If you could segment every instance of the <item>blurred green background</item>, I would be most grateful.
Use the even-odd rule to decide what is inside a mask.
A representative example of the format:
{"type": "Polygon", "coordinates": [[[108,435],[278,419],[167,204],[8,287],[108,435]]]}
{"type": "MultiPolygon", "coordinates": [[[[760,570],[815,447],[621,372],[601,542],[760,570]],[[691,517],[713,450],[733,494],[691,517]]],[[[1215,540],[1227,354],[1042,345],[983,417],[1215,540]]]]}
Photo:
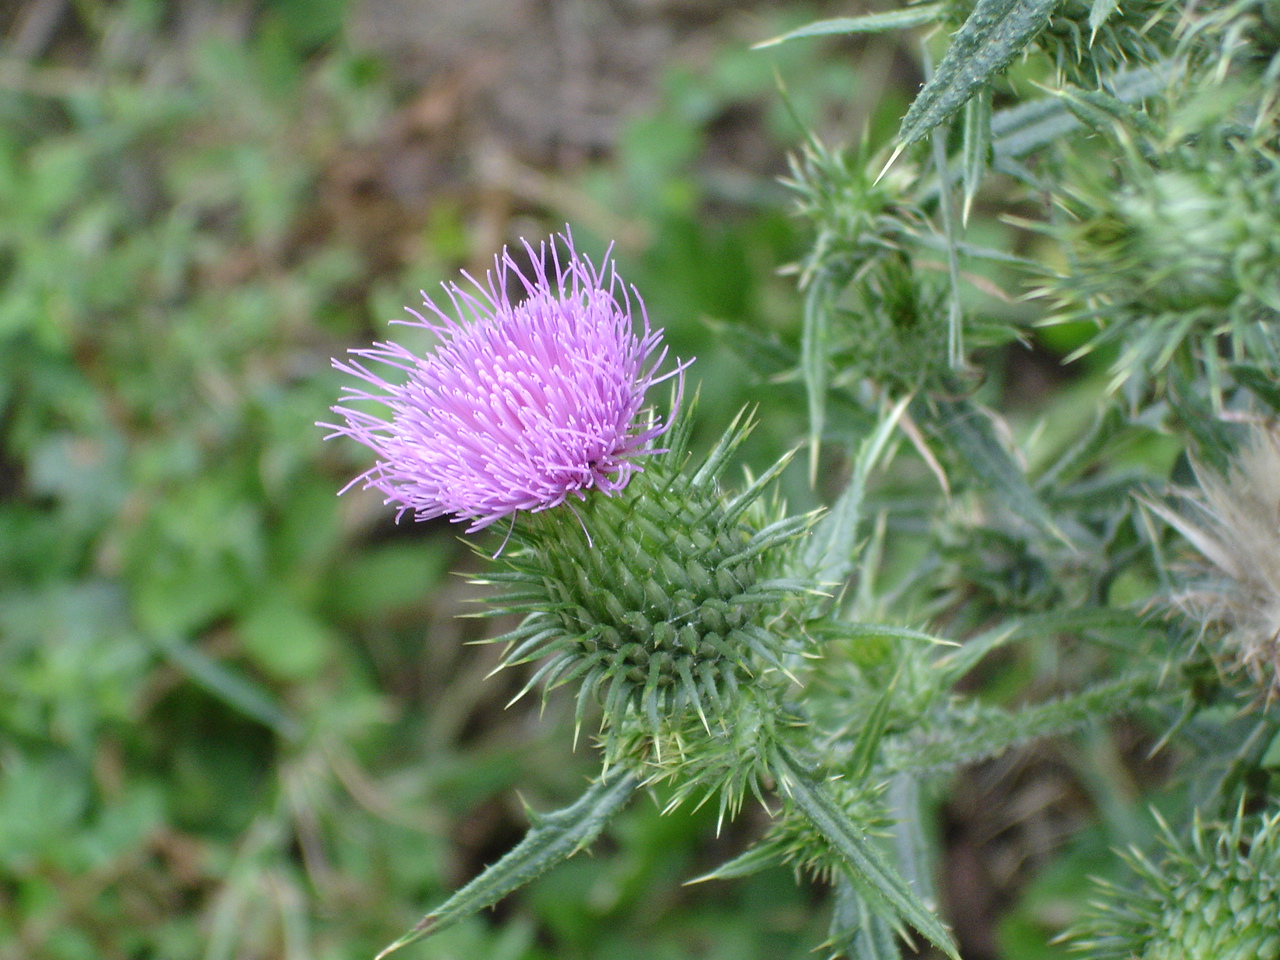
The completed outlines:
{"type": "MultiPolygon", "coordinates": [[[[699,434],[714,437],[747,399],[763,404],[762,425],[743,457],[759,469],[804,432],[803,396],[795,382],[760,387],[715,331],[727,318],[794,341],[800,314],[793,279],[776,272],[802,250],[803,232],[777,179],[803,122],[840,140],[893,131],[916,77],[894,43],[793,45],[757,54],[748,45],[818,16],[818,6],[698,2],[626,4],[377,0],[24,0],[0,10],[0,959],[343,958],[371,956],[520,837],[524,802],[543,810],[574,798],[594,768],[588,743],[571,753],[565,702],[505,704],[520,678],[486,678],[497,651],[465,643],[503,625],[460,618],[482,594],[464,575],[483,568],[448,523],[397,524],[373,495],[335,492],[368,464],[366,452],[315,427],[339,393],[329,357],[389,335],[387,323],[462,266],[482,271],[500,245],[572,225],[580,246],[598,255],[609,241],[678,356],[698,355],[699,434]]],[[[569,862],[491,914],[404,950],[406,958],[803,958],[823,936],[822,897],[778,870],[735,885],[680,885],[732,855],[761,825],[752,813],[717,837],[711,812],[664,817],[644,802],[625,814],[595,857],[569,862]]],[[[798,508],[816,498],[799,476],[786,486],[798,508]]]]}

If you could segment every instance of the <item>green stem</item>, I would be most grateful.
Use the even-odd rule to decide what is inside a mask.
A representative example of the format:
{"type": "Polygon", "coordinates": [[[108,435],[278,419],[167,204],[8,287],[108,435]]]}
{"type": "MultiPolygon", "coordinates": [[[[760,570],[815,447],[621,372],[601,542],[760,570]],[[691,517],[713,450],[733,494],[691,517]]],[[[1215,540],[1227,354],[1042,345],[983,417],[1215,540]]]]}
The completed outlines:
{"type": "Polygon", "coordinates": [[[954,713],[920,736],[907,736],[895,743],[887,758],[887,765],[895,770],[909,772],[944,770],[995,756],[1017,745],[1040,737],[1064,734],[1109,717],[1133,711],[1158,699],[1158,680],[1151,672],[1139,672],[1104,682],[1054,700],[1012,711],[991,707],[974,708],[971,704],[966,714],[954,713]]]}

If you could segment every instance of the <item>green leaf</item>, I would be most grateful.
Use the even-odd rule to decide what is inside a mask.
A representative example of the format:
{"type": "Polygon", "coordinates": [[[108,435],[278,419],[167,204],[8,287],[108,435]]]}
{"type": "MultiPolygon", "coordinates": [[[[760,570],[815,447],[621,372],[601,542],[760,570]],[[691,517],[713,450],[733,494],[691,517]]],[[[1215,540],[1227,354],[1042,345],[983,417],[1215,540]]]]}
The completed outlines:
{"type": "Polygon", "coordinates": [[[1105,406],[1097,413],[1095,419],[1079,439],[1064,451],[1035,481],[1034,488],[1040,495],[1051,496],[1056,486],[1060,488],[1083,475],[1091,467],[1124,436],[1125,416],[1119,405],[1112,403],[1105,406]]]}
{"type": "MultiPolygon", "coordinates": [[[[753,430],[756,424],[754,408],[742,408],[690,480],[691,487],[702,487],[715,481],[726,467],[731,457],[753,430]]],[[[687,421],[692,419],[687,413],[682,419],[687,421]]]]}
{"type": "Polygon", "coordinates": [[[960,646],[948,652],[936,661],[935,668],[938,672],[938,688],[940,692],[958,681],[971,670],[989,653],[1014,637],[1017,631],[1016,623],[1005,623],[985,633],[967,640],[960,646]]]}
{"type": "Polygon", "coordinates": [[[771,763],[772,771],[781,788],[806,818],[825,838],[844,863],[848,878],[871,910],[889,921],[904,920],[949,956],[959,960],[959,955],[947,931],[937,916],[912,890],[887,860],[871,838],[847,817],[846,813],[834,799],[824,782],[809,775],[780,743],[772,748],[771,763]]]}
{"type": "Polygon", "coordinates": [[[944,771],[997,756],[1011,748],[1040,737],[1059,736],[1097,724],[1113,716],[1129,714],[1159,703],[1167,709],[1183,701],[1184,692],[1170,688],[1162,691],[1159,685],[1164,665],[1156,661],[1125,675],[1049,701],[1011,711],[993,706],[954,701],[928,718],[928,726],[919,727],[898,741],[887,743],[884,753],[889,769],[913,774],[944,771]]]}
{"type": "Polygon", "coordinates": [[[803,308],[801,340],[801,370],[807,393],[810,427],[810,468],[811,482],[816,476],[818,451],[825,424],[825,403],[827,388],[831,305],[834,293],[825,274],[819,274],[806,292],[803,308]]]}
{"type": "MultiPolygon", "coordinates": [[[[1000,167],[1000,161],[1027,155],[1034,150],[1059,140],[1080,126],[1080,120],[1068,110],[1062,98],[1055,93],[1038,99],[1018,103],[994,114],[991,123],[993,138],[993,162],[1000,167]]],[[[1134,103],[1159,94],[1168,86],[1168,67],[1142,66],[1107,76],[1102,83],[1123,103],[1134,103]]]]}
{"type": "Polygon", "coordinates": [[[805,26],[754,45],[751,49],[761,49],[797,39],[831,35],[876,33],[919,26],[940,21],[945,15],[946,3],[932,3],[891,11],[854,17],[842,17],[816,21],[805,26]]]}
{"type": "Polygon", "coordinates": [[[1106,134],[1118,127],[1137,130],[1157,140],[1164,135],[1159,126],[1143,111],[1132,106],[1116,96],[1102,90],[1087,90],[1075,87],[1066,87],[1053,93],[1065,104],[1067,108],[1082,124],[1096,132],[1106,134]]]}
{"type": "Polygon", "coordinates": [[[975,8],[956,35],[934,75],[925,85],[907,112],[899,132],[900,149],[920,140],[940,124],[949,120],[974,93],[1008,65],[1030,42],[1048,22],[1060,0],[978,0],[975,8]]]}
{"type": "Polygon", "coordinates": [[[268,691],[206,654],[197,647],[178,641],[158,641],[158,645],[166,657],[192,681],[212,695],[234,709],[274,730],[282,736],[293,738],[301,733],[298,723],[287,715],[268,691]]]}
{"type": "Polygon", "coordinates": [[[515,848],[422,919],[417,926],[379,953],[378,960],[407,945],[448,927],[497,902],[510,893],[591,844],[598,836],[610,818],[627,803],[638,787],[639,778],[620,767],[615,767],[607,772],[570,806],[547,815],[531,815],[533,822],[530,830],[515,848]]]}
{"type": "Polygon", "coordinates": [[[888,720],[896,703],[896,676],[895,680],[887,685],[863,723],[859,731],[847,765],[848,775],[857,778],[864,778],[869,776],[878,753],[878,749],[887,726],[888,720]]]}
{"type": "Polygon", "coordinates": [[[1229,367],[1232,377],[1275,411],[1280,414],[1280,387],[1273,375],[1254,365],[1236,364],[1229,367]]]}
{"type": "Polygon", "coordinates": [[[991,128],[992,110],[991,88],[984,86],[965,106],[965,118],[962,147],[964,192],[963,221],[967,223],[972,203],[981,183],[991,154],[992,134],[991,128]]]}
{"type": "Polygon", "coordinates": [[[840,496],[809,537],[803,561],[816,583],[831,586],[842,584],[852,572],[857,552],[857,529],[862,516],[862,506],[867,478],[883,455],[888,442],[908,403],[909,397],[899,402],[889,414],[881,420],[875,431],[861,442],[855,461],[850,481],[840,496]]]}
{"type": "Polygon", "coordinates": [[[892,639],[950,646],[958,646],[952,641],[946,640],[921,631],[889,624],[868,623],[838,620],[817,624],[811,628],[824,637],[851,640],[861,640],[892,639]]]}
{"type": "Polygon", "coordinates": [[[1012,511],[1038,528],[1062,539],[1047,510],[1030,486],[1022,469],[999,440],[992,417],[967,398],[953,400],[935,397],[926,409],[921,403],[922,420],[926,416],[974,474],[988,486],[1012,511]]]}
{"type": "Polygon", "coordinates": [[[902,960],[897,938],[891,925],[871,911],[849,878],[841,874],[835,880],[835,901],[827,945],[840,950],[845,956],[859,960],[902,960]]]}
{"type": "Polygon", "coordinates": [[[755,844],[742,853],[711,871],[687,882],[687,885],[715,880],[728,880],[749,876],[781,862],[783,858],[783,851],[777,842],[763,841],[755,844]]]}

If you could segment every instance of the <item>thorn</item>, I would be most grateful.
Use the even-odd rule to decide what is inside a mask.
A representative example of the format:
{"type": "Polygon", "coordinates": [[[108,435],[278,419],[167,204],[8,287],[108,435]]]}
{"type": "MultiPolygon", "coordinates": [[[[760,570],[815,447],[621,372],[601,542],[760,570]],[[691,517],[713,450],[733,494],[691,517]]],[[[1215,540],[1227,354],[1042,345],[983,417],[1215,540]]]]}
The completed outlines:
{"type": "Polygon", "coordinates": [[[905,149],[907,145],[906,143],[900,143],[894,150],[891,156],[873,182],[873,185],[878,184],[884,176],[893,165],[905,149]]]}

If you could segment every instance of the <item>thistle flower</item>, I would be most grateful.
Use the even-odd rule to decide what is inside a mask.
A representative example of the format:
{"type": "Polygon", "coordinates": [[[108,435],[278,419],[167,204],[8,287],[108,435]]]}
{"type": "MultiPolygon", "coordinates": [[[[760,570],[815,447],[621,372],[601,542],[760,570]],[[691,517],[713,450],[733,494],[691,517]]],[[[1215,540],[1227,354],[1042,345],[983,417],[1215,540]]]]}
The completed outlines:
{"type": "Polygon", "coordinates": [[[684,371],[686,363],[663,375],[657,373],[666,355],[661,329],[651,329],[640,294],[620,281],[607,251],[599,268],[576,251],[567,229],[561,238],[568,254],[564,261],[556,244],[524,245],[533,264],[532,277],[521,270],[505,247],[483,284],[464,273],[473,291],[452,283],[443,285],[453,311],[449,314],[423,293],[424,312],[407,308],[413,319],[401,322],[429,330],[441,339],[434,353],[421,357],[393,341],[349,352],[359,359],[332,364],[372,387],[345,387],[341,404],[332,408],[346,424],[319,424],[372,448],[378,463],[352,481],[377,490],[398,507],[397,518],[410,510],[419,521],[449,515],[473,532],[519,511],[540,512],[596,489],[610,496],[623,488],[642,466],[637,459],[660,452],[653,444],[671,422],[641,415],[648,388],[684,371]],[[394,384],[365,364],[370,360],[408,376],[394,384]],[[389,418],[350,405],[363,401],[375,401],[390,410],[389,418]],[[634,331],[634,313],[639,312],[641,332],[634,331]],[[524,296],[515,305],[509,295],[524,296]]]}
{"type": "Polygon", "coordinates": [[[1136,850],[1124,856],[1139,880],[1136,890],[1120,890],[1108,883],[1100,883],[1102,895],[1071,935],[1076,948],[1099,960],[1280,960],[1280,813],[1255,821],[1238,814],[1231,823],[1211,828],[1195,820],[1189,843],[1183,843],[1162,823],[1165,854],[1157,864],[1136,850]]]}
{"type": "Polygon", "coordinates": [[[1202,497],[1190,501],[1200,520],[1192,520],[1156,505],[1157,511],[1192,543],[1216,571],[1216,575],[1173,598],[1184,612],[1222,635],[1228,662],[1247,669],[1268,698],[1280,695],[1280,429],[1259,431],[1225,476],[1200,472],[1202,497]]]}

